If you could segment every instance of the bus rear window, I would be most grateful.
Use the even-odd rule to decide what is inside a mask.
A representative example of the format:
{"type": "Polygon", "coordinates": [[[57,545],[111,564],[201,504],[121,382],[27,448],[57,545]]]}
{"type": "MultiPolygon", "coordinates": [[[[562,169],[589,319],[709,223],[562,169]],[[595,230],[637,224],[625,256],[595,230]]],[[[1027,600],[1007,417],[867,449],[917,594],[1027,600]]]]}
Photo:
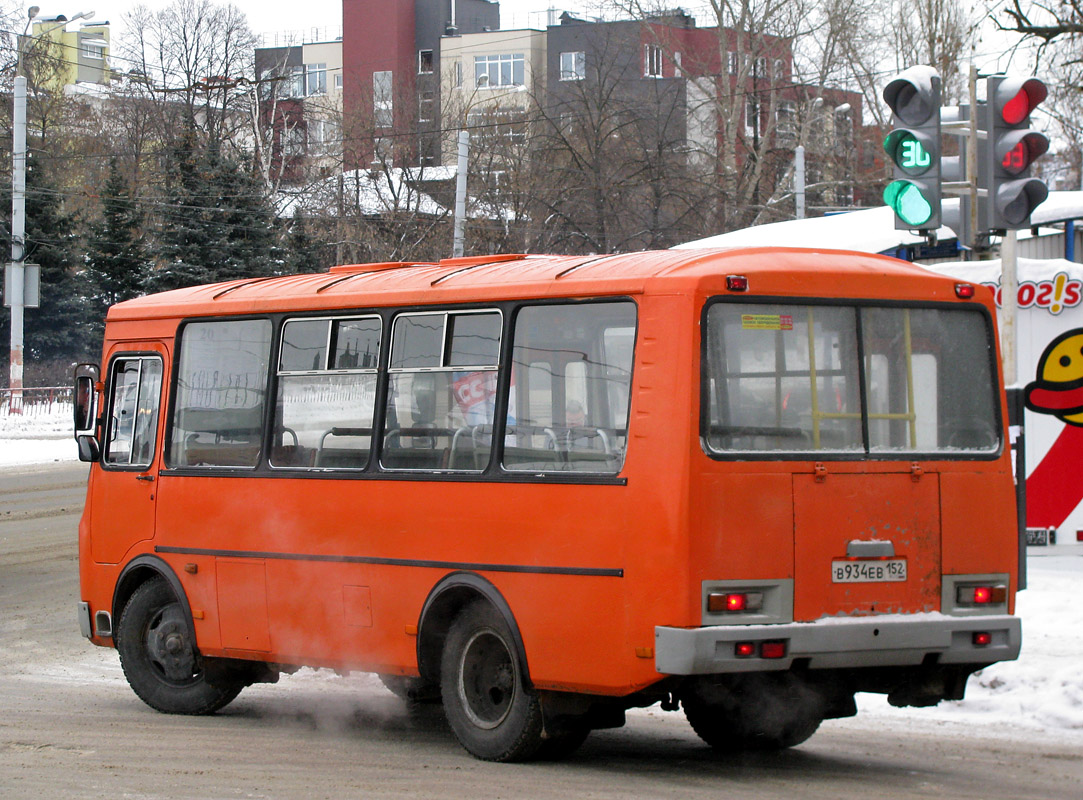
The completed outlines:
{"type": "Polygon", "coordinates": [[[707,314],[705,441],[710,452],[787,451],[833,451],[843,454],[870,454],[999,451],[1000,441],[994,393],[992,342],[988,323],[983,314],[969,309],[835,306],[803,304],[738,304],[716,302],[707,314]]]}

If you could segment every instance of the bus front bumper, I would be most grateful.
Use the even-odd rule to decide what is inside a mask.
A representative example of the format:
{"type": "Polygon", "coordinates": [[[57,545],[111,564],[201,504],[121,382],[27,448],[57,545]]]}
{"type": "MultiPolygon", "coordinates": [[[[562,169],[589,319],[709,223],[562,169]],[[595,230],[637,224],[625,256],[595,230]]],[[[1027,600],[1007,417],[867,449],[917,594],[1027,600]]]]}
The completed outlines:
{"type": "Polygon", "coordinates": [[[655,660],[658,673],[680,675],[729,673],[789,669],[797,660],[814,669],[921,665],[932,655],[936,664],[978,664],[1017,659],[1021,643],[1021,620],[1009,615],[954,617],[935,613],[828,618],[806,623],[717,626],[686,628],[655,626],[655,660]]]}

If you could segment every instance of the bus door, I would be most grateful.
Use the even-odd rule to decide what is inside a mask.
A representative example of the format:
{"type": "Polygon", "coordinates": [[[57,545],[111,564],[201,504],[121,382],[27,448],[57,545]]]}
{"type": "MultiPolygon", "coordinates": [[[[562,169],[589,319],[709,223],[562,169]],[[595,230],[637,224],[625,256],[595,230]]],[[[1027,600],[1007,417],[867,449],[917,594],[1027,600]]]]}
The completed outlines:
{"type": "Polygon", "coordinates": [[[134,543],[153,538],[155,525],[155,501],[160,455],[159,439],[163,381],[167,350],[161,343],[126,342],[111,347],[105,379],[105,398],[102,411],[103,445],[98,469],[93,481],[91,510],[93,535],[91,545],[92,559],[99,563],[118,563],[134,543]]]}

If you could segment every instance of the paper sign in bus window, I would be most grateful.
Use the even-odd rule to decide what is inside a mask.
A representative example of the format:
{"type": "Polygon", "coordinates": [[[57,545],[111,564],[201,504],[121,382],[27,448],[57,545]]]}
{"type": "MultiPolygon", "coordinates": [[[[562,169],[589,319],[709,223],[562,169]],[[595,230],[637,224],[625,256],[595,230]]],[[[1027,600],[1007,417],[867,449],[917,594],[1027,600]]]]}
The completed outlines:
{"type": "Polygon", "coordinates": [[[793,330],[793,320],[792,315],[752,314],[745,314],[741,316],[742,328],[746,330],[793,330]]]}

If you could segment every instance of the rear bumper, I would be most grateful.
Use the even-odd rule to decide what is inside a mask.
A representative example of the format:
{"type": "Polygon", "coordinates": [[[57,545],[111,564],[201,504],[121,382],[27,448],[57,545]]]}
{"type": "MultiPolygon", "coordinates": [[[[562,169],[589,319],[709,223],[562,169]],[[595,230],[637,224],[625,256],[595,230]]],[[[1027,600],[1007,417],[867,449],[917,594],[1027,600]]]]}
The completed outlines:
{"type": "Polygon", "coordinates": [[[938,664],[978,664],[1017,659],[1021,643],[1021,624],[1018,618],[1006,615],[954,617],[933,613],[821,619],[815,622],[763,625],[713,626],[687,629],[659,626],[655,627],[655,658],[657,671],[664,674],[683,675],[730,673],[789,669],[797,659],[816,669],[922,665],[931,654],[938,664]],[[785,656],[780,658],[740,657],[736,655],[736,643],[752,643],[757,653],[761,642],[785,642],[785,656]],[[992,641],[986,645],[974,644],[974,633],[989,633],[992,641]]]}

